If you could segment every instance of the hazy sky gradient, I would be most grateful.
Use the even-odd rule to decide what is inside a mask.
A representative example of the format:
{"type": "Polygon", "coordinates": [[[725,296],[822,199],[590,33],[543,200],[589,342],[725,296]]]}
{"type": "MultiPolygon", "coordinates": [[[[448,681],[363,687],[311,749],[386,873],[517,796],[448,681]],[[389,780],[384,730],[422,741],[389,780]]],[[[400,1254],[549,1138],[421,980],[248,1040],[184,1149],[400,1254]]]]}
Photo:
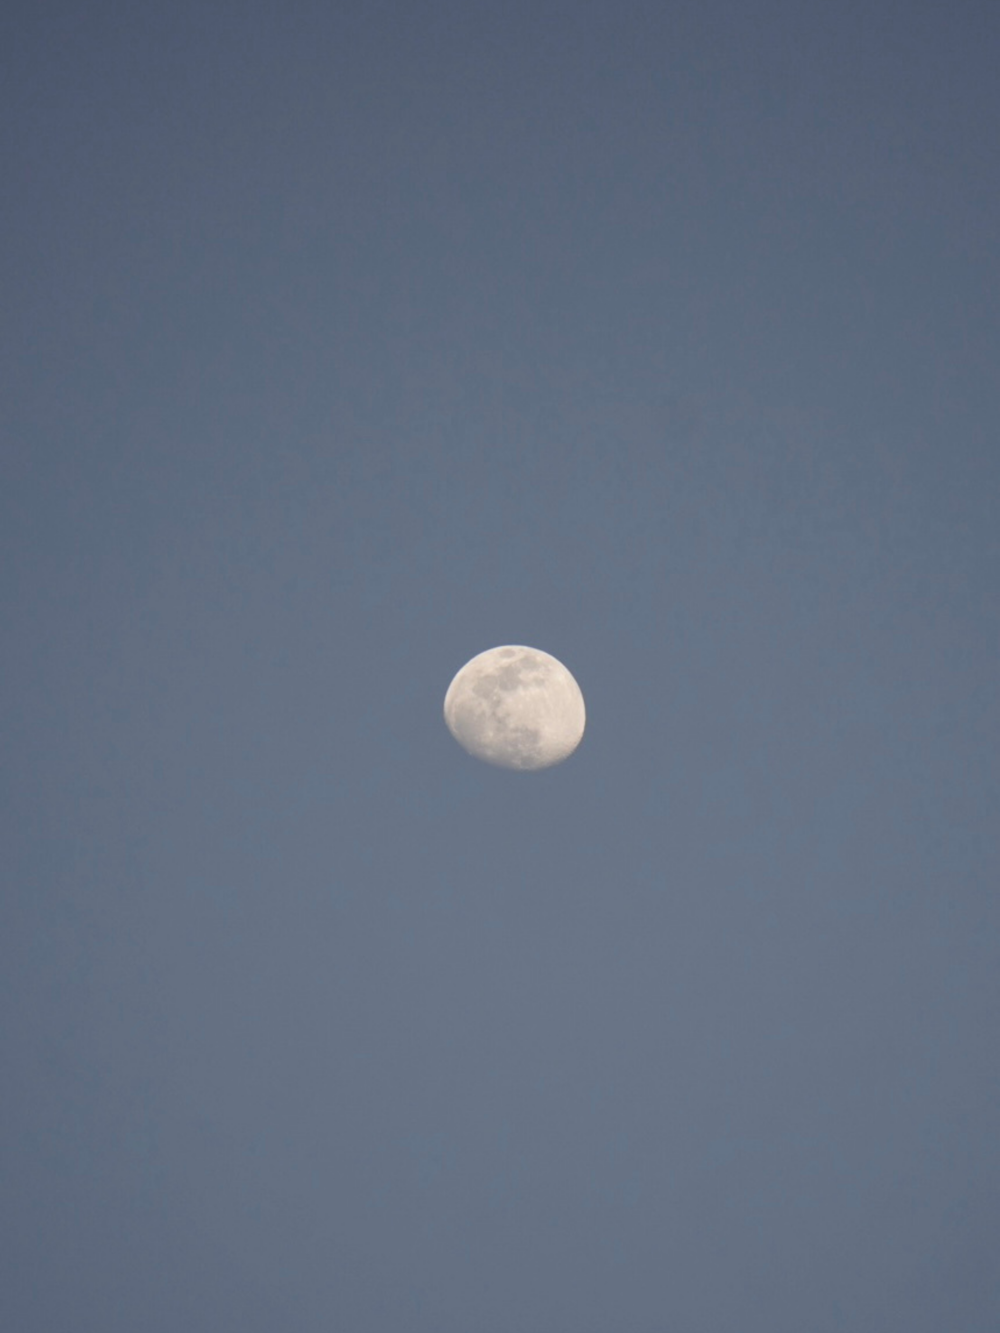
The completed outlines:
{"type": "Polygon", "coordinates": [[[649,3],[139,3],[16,5],[2,26],[0,585],[2,608],[0,1325],[20,1333],[395,1333],[995,1333],[1000,1324],[1000,901],[1000,133],[1000,8],[990,3],[649,3]],[[536,645],[565,662],[586,695],[588,733],[569,762],[537,775],[496,771],[465,756],[442,724],[443,692],[465,660],[503,641],[536,645]]]}

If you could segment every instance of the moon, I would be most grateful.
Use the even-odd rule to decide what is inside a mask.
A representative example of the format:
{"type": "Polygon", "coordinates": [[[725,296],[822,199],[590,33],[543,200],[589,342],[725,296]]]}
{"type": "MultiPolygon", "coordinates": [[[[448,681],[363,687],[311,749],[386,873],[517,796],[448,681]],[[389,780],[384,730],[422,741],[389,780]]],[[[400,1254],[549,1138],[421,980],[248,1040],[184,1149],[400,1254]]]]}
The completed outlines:
{"type": "Polygon", "coordinates": [[[444,719],[453,736],[470,755],[496,766],[523,771],[543,769],[562,762],[579,746],[585,727],[585,707],[582,692],[569,670],[556,658],[540,650],[520,645],[505,645],[484,651],[465,664],[450,683],[444,702],[444,719]]]}

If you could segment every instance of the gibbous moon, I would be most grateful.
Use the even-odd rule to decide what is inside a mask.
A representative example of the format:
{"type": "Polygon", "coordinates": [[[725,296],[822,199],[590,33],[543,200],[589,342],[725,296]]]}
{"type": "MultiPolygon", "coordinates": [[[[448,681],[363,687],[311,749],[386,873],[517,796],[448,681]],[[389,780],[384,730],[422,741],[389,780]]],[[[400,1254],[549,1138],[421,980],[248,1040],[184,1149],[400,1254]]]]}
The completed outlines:
{"type": "Polygon", "coordinates": [[[578,747],[585,728],[585,704],[578,684],[566,667],[550,654],[526,646],[510,645],[489,649],[470,660],[455,676],[444,699],[444,718],[453,736],[471,755],[492,764],[518,770],[538,770],[565,760],[578,747]]]}

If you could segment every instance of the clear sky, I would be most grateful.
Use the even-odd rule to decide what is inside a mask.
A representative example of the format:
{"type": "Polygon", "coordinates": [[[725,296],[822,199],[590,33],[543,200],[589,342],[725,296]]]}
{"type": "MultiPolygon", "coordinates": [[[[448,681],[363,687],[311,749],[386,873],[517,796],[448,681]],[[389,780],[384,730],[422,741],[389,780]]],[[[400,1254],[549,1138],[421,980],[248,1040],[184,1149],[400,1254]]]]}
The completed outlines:
{"type": "Polygon", "coordinates": [[[0,566],[3,722],[0,933],[0,1326],[15,1333],[952,1333],[1000,1329],[1000,708],[1000,6],[988,2],[724,0],[65,3],[16,3],[1,24],[0,566]],[[441,720],[445,688],[472,655],[505,641],[537,646],[566,663],[586,695],[588,732],[571,760],[536,775],[491,769],[463,753],[441,720]]]}

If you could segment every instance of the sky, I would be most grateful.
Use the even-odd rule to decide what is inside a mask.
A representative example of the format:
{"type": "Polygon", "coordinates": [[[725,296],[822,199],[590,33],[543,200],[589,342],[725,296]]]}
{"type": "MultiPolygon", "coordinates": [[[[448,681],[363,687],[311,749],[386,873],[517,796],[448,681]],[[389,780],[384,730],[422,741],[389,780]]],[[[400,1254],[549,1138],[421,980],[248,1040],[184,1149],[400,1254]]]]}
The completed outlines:
{"type": "Polygon", "coordinates": [[[696,0],[67,3],[16,3],[3,17],[0,377],[0,689],[2,701],[0,959],[0,1324],[19,1333],[219,1333],[803,1333],[994,1333],[1000,1325],[1000,764],[1000,251],[1000,11],[995,4],[696,0]],[[441,717],[448,682],[474,654],[503,643],[534,645],[565,662],[587,699],[587,734],[570,760],[537,774],[492,769],[456,746],[441,717]]]}

